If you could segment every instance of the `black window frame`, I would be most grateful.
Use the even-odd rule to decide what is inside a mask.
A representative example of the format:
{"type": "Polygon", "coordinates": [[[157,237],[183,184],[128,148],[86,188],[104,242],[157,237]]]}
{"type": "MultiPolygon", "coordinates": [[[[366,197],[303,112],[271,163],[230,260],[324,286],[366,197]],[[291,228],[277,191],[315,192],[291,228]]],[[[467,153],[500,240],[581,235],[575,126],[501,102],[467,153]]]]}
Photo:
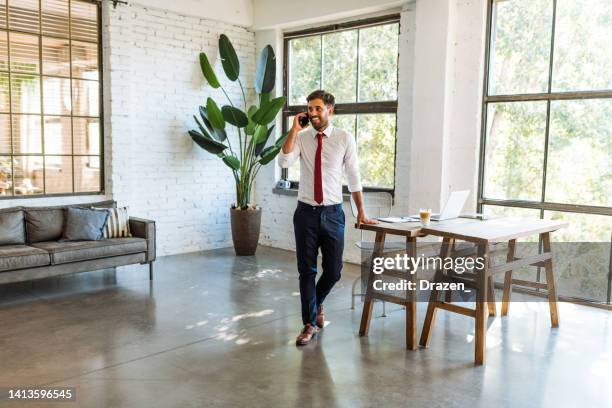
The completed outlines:
{"type": "MultiPolygon", "coordinates": [[[[394,23],[398,23],[398,44],[401,30],[400,14],[395,13],[388,15],[363,19],[291,32],[284,33],[283,44],[283,94],[287,100],[282,111],[282,130],[283,134],[288,131],[287,118],[307,110],[307,105],[289,105],[289,62],[288,58],[289,50],[289,41],[296,38],[327,34],[334,32],[345,31],[394,23]]],[[[393,183],[393,188],[363,186],[363,192],[385,192],[395,197],[397,148],[397,119],[398,93],[396,93],[396,99],[392,101],[366,102],[342,103],[336,103],[334,110],[336,115],[355,114],[375,114],[394,113],[396,118],[394,154],[393,183]]],[[[288,180],[288,169],[282,168],[281,179],[288,180]]],[[[396,83],[399,88],[399,46],[397,58],[398,66],[396,73],[397,79],[396,83]]],[[[299,181],[290,180],[292,189],[299,189],[299,181]]],[[[349,194],[348,187],[343,184],[343,194],[349,194]]]]}
{"type": "MultiPolygon", "coordinates": [[[[79,2],[96,6],[97,24],[98,92],[98,116],[96,117],[99,121],[99,155],[77,154],[73,151],[69,154],[44,154],[44,94],[42,86],[42,79],[44,75],[42,69],[42,0],[38,0],[39,8],[39,29],[38,33],[11,29],[9,23],[9,15],[8,0],[0,0],[4,4],[6,12],[6,27],[0,27],[0,30],[7,31],[7,47],[10,47],[10,33],[14,32],[19,34],[34,35],[39,36],[39,62],[41,66],[39,75],[41,80],[40,98],[41,102],[41,111],[39,115],[41,119],[41,136],[43,145],[41,154],[35,153],[26,153],[14,154],[13,152],[0,154],[0,156],[11,157],[11,178],[13,191],[12,195],[0,196],[0,200],[39,199],[37,198],[105,195],[105,190],[104,111],[103,106],[104,95],[103,90],[103,27],[102,2],[95,0],[79,0],[79,2]],[[43,194],[15,194],[14,190],[15,184],[15,177],[13,169],[14,163],[13,157],[26,157],[28,156],[42,156],[44,164],[46,156],[70,156],[72,160],[72,192],[52,193],[46,193],[46,169],[43,163],[43,194]],[[75,186],[74,160],[79,157],[99,157],[99,189],[95,191],[84,191],[74,192],[75,186]]],[[[9,110],[8,114],[12,117],[12,102],[10,98],[10,53],[9,55],[9,72],[9,110]]],[[[71,82],[75,79],[84,80],[86,79],[73,77],[72,68],[68,77],[50,75],[53,77],[69,78],[71,82]]],[[[71,126],[71,134],[72,146],[74,149],[74,128],[71,126]]],[[[43,37],[66,39],[45,33],[43,37]]],[[[71,20],[71,4],[73,0],[68,2],[69,14],[71,20]]],[[[68,117],[91,117],[71,114],[68,117]]],[[[68,38],[71,43],[73,40],[71,32],[68,38]]],[[[67,116],[65,115],[50,115],[54,116],[67,116]]],[[[12,138],[12,125],[10,130],[12,138]]],[[[72,58],[69,65],[72,66],[72,58]]]]}
{"type": "MultiPolygon", "coordinates": [[[[490,71],[492,45],[492,34],[494,27],[494,2],[499,0],[487,0],[486,33],[484,60],[484,71],[482,101],[479,160],[477,212],[483,212],[483,206],[513,207],[539,210],[540,219],[544,218],[545,211],[553,211],[560,212],[612,216],[612,207],[578,204],[571,204],[546,201],[546,186],[551,106],[551,101],[569,100],[602,99],[612,98],[612,89],[606,90],[572,91],[552,92],[555,37],[557,12],[557,0],[552,0],[552,16],[547,92],[495,95],[489,95],[490,71]],[[487,130],[487,113],[489,104],[501,102],[524,102],[527,101],[547,101],[544,143],[544,151],[541,195],[539,201],[535,201],[512,199],[499,199],[487,198],[484,191],[485,181],[487,130]]],[[[611,243],[611,261],[610,270],[608,275],[607,302],[608,308],[612,300],[612,241],[611,243]]],[[[575,297],[559,296],[567,299],[596,304],[600,304],[597,300],[575,297]]],[[[537,278],[540,282],[540,271],[538,267],[537,278]]]]}

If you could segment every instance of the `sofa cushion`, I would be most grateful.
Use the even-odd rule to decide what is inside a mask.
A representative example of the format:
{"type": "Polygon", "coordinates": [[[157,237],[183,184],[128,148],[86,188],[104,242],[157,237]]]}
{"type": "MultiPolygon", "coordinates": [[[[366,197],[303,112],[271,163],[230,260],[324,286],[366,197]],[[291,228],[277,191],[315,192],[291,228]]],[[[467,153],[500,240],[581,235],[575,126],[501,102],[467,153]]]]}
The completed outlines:
{"type": "Polygon", "coordinates": [[[62,236],[65,220],[65,209],[69,207],[90,206],[108,208],[112,208],[116,207],[116,202],[112,200],[101,201],[101,202],[54,206],[42,207],[24,207],[25,214],[26,238],[28,243],[59,240],[62,236]]]}
{"type": "Polygon", "coordinates": [[[61,241],[95,240],[99,240],[103,238],[103,230],[110,212],[106,209],[97,209],[71,207],[66,210],[65,217],[65,222],[63,234],[61,241]]]}
{"type": "Polygon", "coordinates": [[[50,256],[47,251],[29,246],[23,245],[4,245],[0,247],[0,272],[35,267],[50,265],[50,256]]]}
{"type": "Polygon", "coordinates": [[[26,235],[28,243],[33,243],[45,241],[57,240],[62,237],[63,228],[65,217],[64,212],[64,208],[52,208],[47,207],[43,208],[25,208],[25,215],[26,235]]]}
{"type": "Polygon", "coordinates": [[[20,209],[16,209],[11,211],[6,211],[0,212],[0,245],[20,245],[25,244],[25,238],[24,215],[23,211],[20,209]]]}
{"type": "Polygon", "coordinates": [[[148,246],[143,238],[117,238],[95,241],[81,241],[61,242],[55,241],[34,243],[32,246],[48,251],[51,255],[51,264],[60,264],[122,255],[141,252],[146,252],[148,246]]]}

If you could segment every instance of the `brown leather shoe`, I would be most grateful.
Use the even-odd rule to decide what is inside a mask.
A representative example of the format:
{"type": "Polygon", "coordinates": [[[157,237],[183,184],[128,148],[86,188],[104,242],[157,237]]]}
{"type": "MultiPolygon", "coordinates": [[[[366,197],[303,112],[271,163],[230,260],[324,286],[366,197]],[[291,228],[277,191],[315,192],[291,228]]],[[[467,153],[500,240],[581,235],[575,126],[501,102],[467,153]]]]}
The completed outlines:
{"type": "Polygon", "coordinates": [[[318,329],[310,324],[306,324],[300,334],[297,336],[296,341],[296,345],[299,346],[307,345],[314,337],[318,331],[318,329]]]}
{"type": "Polygon", "coordinates": [[[324,321],[325,323],[324,316],[323,308],[322,304],[317,306],[317,313],[316,324],[319,328],[323,328],[324,326],[324,321]]]}

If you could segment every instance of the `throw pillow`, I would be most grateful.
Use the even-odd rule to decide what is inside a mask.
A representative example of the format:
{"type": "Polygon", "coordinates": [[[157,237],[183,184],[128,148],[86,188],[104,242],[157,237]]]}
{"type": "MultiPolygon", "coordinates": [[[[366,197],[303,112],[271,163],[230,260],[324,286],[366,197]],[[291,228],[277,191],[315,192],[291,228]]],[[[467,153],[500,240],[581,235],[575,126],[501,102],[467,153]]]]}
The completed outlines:
{"type": "Polygon", "coordinates": [[[108,211],[87,208],[69,207],[66,211],[66,217],[62,240],[63,241],[98,240],[103,239],[103,232],[104,226],[108,217],[108,211]]]}
{"type": "Polygon", "coordinates": [[[0,245],[10,245],[25,244],[24,214],[22,210],[15,211],[0,212],[0,245]]]}
{"type": "MultiPolygon", "coordinates": [[[[118,208],[113,208],[103,209],[107,211],[109,215],[104,230],[104,238],[116,238],[131,237],[129,226],[128,207],[120,207],[118,208]]],[[[94,209],[98,209],[102,210],[102,208],[98,208],[94,207],[94,209]]]]}

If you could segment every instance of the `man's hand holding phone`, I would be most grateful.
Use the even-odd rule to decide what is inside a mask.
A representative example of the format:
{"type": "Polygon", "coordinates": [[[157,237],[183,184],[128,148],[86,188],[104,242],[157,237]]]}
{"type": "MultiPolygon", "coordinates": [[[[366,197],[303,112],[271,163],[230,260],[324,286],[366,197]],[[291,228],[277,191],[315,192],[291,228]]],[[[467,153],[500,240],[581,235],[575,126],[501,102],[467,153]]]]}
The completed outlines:
{"type": "Polygon", "coordinates": [[[306,128],[309,124],[309,118],[307,112],[297,114],[294,118],[293,125],[294,130],[300,131],[306,128]]]}

